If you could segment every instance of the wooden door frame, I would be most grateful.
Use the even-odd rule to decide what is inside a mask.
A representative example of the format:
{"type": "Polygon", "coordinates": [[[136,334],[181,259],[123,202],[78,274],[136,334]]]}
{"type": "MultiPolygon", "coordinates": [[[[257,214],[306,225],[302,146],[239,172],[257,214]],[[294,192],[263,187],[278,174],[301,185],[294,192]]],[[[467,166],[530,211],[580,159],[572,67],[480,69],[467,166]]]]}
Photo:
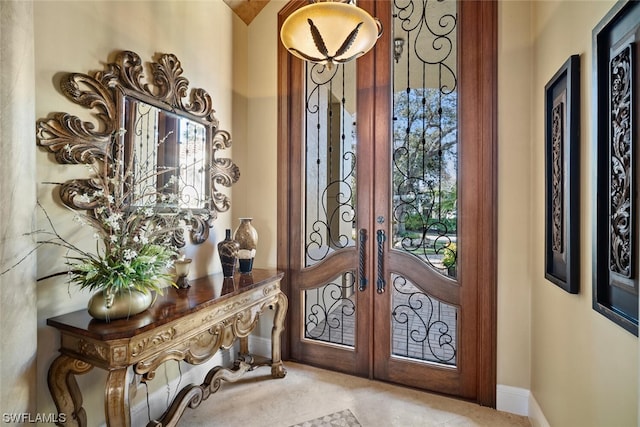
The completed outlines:
{"type": "MultiPolygon", "coordinates": [[[[480,167],[474,172],[478,177],[478,204],[480,245],[476,260],[478,277],[476,282],[484,286],[478,288],[477,303],[477,316],[478,334],[476,354],[478,358],[476,403],[494,408],[496,404],[497,283],[497,155],[497,0],[477,2],[477,25],[461,26],[459,36],[464,43],[477,43],[474,55],[465,55],[465,64],[476,71],[476,78],[462,80],[460,90],[475,93],[482,102],[477,113],[476,132],[478,144],[477,154],[480,158],[480,167]]],[[[301,70],[302,62],[288,53],[282,44],[278,42],[278,139],[277,154],[278,162],[277,177],[279,190],[277,196],[277,268],[286,273],[281,285],[284,293],[291,296],[291,285],[288,279],[291,266],[292,255],[289,243],[291,238],[300,239],[300,233],[291,232],[291,219],[296,207],[291,206],[291,194],[300,190],[300,182],[291,178],[299,171],[300,148],[291,142],[302,135],[303,91],[299,79],[294,78],[301,70]]],[[[308,2],[304,0],[292,0],[278,12],[278,29],[291,13],[308,2]]],[[[291,337],[290,316],[288,316],[286,332],[282,345],[283,358],[287,360],[290,356],[291,337]]]]}
{"type": "Polygon", "coordinates": [[[497,93],[498,89],[497,70],[498,2],[478,0],[477,5],[477,25],[460,28],[460,36],[462,41],[477,43],[476,55],[464,55],[469,67],[475,68],[478,77],[462,82],[461,91],[477,91],[477,96],[484,101],[475,114],[478,118],[477,131],[479,147],[476,153],[481,157],[479,169],[475,172],[478,177],[478,206],[480,230],[479,235],[480,240],[477,267],[478,276],[477,283],[485,285],[478,288],[478,302],[477,306],[478,336],[477,402],[482,405],[496,407],[497,361],[496,348],[497,342],[497,208],[498,194],[497,190],[498,176],[497,93]]]}

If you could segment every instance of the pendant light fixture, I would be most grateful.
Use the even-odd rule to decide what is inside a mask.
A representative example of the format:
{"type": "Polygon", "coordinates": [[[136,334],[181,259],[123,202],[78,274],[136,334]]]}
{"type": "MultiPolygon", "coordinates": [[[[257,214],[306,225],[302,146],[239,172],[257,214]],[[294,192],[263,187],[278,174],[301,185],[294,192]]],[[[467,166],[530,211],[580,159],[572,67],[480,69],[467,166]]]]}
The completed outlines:
{"type": "Polygon", "coordinates": [[[365,11],[353,4],[348,0],[311,0],[314,2],[293,12],[283,23],[280,34],[282,42],[289,52],[300,59],[316,63],[326,64],[330,67],[335,63],[343,63],[354,59],[363,55],[373,47],[382,33],[382,26],[378,19],[374,18],[365,11]]]}

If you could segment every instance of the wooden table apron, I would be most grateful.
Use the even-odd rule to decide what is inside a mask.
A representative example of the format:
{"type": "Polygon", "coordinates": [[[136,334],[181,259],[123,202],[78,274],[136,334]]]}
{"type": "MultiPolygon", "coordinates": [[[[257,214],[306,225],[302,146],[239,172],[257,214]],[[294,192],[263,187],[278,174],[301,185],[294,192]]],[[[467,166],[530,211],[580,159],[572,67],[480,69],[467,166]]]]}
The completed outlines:
{"type": "Polygon", "coordinates": [[[60,415],[58,426],[86,426],[86,413],[82,405],[82,395],[74,376],[84,374],[96,366],[109,371],[105,386],[105,417],[108,426],[130,426],[129,385],[132,373],[140,375],[142,381],[152,380],[158,367],[168,360],[183,360],[191,364],[201,364],[208,360],[221,348],[230,348],[236,339],[240,339],[240,356],[232,369],[216,367],[209,371],[202,385],[190,385],[183,388],[160,419],[149,422],[150,426],[174,426],[187,407],[194,408],[219,389],[222,380],[235,381],[245,372],[257,366],[269,365],[275,378],[286,376],[280,353],[280,338],[288,305],[286,296],[279,289],[283,274],[274,270],[254,269],[251,275],[238,275],[233,279],[223,279],[221,275],[213,275],[191,281],[191,287],[187,289],[170,289],[157,299],[152,308],[136,316],[107,323],[91,319],[86,310],[76,312],[48,319],[47,324],[58,329],[61,335],[60,354],[50,366],[48,375],[49,389],[60,415]],[[260,360],[249,355],[248,336],[257,325],[260,315],[269,306],[276,308],[272,332],[272,354],[270,360],[260,360]]]}

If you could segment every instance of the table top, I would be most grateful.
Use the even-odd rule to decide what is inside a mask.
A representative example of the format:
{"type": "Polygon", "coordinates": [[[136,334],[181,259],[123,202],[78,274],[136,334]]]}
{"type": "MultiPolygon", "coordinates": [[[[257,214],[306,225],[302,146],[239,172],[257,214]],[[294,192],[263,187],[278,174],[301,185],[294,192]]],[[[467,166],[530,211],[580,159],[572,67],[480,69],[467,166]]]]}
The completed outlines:
{"type": "Polygon", "coordinates": [[[190,287],[185,289],[167,288],[163,294],[158,296],[151,308],[137,315],[124,319],[114,320],[107,322],[91,318],[86,309],[47,319],[47,324],[62,331],[66,331],[103,341],[132,337],[212,305],[226,300],[234,296],[268,283],[279,280],[283,277],[283,273],[276,270],[262,269],[254,269],[250,274],[237,274],[232,278],[224,278],[221,273],[190,280],[190,287]]]}

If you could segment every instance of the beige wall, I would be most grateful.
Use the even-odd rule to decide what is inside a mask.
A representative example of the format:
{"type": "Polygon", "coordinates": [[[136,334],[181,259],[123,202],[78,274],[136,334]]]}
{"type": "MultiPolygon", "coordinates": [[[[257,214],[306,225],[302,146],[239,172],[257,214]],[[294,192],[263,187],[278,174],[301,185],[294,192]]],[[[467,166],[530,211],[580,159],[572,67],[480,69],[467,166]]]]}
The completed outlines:
{"type": "Polygon", "coordinates": [[[36,307],[36,269],[35,240],[27,234],[34,228],[35,184],[36,171],[33,127],[35,106],[33,81],[34,75],[33,46],[33,8],[31,3],[23,2],[1,1],[0,6],[0,148],[2,152],[0,171],[0,272],[7,272],[0,275],[0,407],[3,425],[7,420],[4,414],[19,414],[36,410],[36,391],[35,387],[37,342],[36,307]],[[5,348],[14,350],[10,352],[1,351],[5,348]],[[15,265],[22,258],[22,263],[15,265]]]}
{"type": "Polygon", "coordinates": [[[530,165],[531,211],[531,354],[531,391],[552,426],[636,426],[638,422],[638,339],[592,309],[592,268],[591,255],[593,214],[592,209],[592,155],[593,151],[592,130],[592,30],[615,2],[611,1],[585,1],[543,2],[533,2],[531,34],[533,45],[531,91],[531,161],[530,165]],[[580,86],[581,98],[581,172],[580,176],[581,186],[580,229],[582,242],[580,254],[581,274],[580,291],[579,295],[570,295],[544,279],[544,242],[542,238],[544,231],[544,86],[571,54],[581,54],[581,73],[580,86]]]}
{"type": "Polygon", "coordinates": [[[246,159],[246,182],[250,183],[245,194],[248,213],[255,218],[254,223],[260,234],[260,245],[256,261],[258,265],[275,267],[277,251],[276,243],[277,223],[276,217],[277,211],[277,64],[277,43],[279,43],[277,23],[277,13],[287,2],[283,0],[271,0],[249,26],[248,49],[247,48],[249,76],[248,92],[250,96],[248,107],[248,149],[246,159]]]}
{"type": "Polygon", "coordinates": [[[498,50],[498,140],[498,331],[497,358],[497,383],[525,389],[530,389],[530,366],[531,362],[530,331],[530,288],[532,273],[530,245],[533,236],[528,225],[533,218],[530,192],[531,172],[530,116],[532,112],[531,97],[532,90],[531,83],[532,78],[530,24],[529,20],[530,2],[510,1],[499,4],[498,50]]]}

